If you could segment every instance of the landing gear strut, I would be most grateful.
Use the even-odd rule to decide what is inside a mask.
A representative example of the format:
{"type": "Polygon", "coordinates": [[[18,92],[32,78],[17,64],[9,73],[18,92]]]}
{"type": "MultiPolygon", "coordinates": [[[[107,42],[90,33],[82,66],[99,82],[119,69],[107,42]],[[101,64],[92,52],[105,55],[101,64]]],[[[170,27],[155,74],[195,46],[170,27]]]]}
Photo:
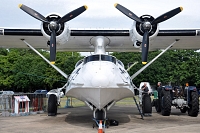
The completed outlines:
{"type": "Polygon", "coordinates": [[[106,110],[104,109],[100,110],[96,108],[93,112],[93,115],[94,119],[93,119],[95,122],[95,124],[93,124],[93,129],[96,125],[98,128],[101,120],[102,122],[102,127],[105,128],[107,127],[108,129],[108,123],[106,126],[106,120],[107,122],[106,115],[106,110]]]}

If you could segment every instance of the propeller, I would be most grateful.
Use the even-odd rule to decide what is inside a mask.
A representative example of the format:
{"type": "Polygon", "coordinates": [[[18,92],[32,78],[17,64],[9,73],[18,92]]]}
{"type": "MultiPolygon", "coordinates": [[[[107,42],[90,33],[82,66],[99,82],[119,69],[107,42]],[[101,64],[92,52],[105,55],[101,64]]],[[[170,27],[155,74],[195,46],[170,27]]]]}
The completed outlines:
{"type": "Polygon", "coordinates": [[[114,6],[120,11],[127,16],[133,20],[134,20],[142,25],[142,27],[141,27],[144,34],[143,33],[142,48],[142,64],[146,64],[147,62],[148,53],[149,45],[149,32],[151,29],[152,25],[157,25],[157,24],[162,22],[168,19],[169,19],[174,16],[181,12],[184,9],[181,7],[179,7],[172,10],[168,12],[163,14],[152,21],[151,22],[146,19],[143,20],[136,15],[132,12],[126,8],[121,5],[117,3],[114,6]]]}
{"type": "Polygon", "coordinates": [[[66,22],[71,20],[72,19],[73,19],[85,11],[88,7],[85,5],[78,8],[72,11],[65,15],[57,21],[53,20],[55,21],[50,21],[48,20],[42,15],[36,11],[25,5],[21,4],[19,4],[19,8],[21,9],[28,14],[37,19],[45,23],[48,23],[51,31],[50,44],[50,61],[53,65],[55,63],[56,55],[56,30],[60,27],[58,26],[66,22]]]}

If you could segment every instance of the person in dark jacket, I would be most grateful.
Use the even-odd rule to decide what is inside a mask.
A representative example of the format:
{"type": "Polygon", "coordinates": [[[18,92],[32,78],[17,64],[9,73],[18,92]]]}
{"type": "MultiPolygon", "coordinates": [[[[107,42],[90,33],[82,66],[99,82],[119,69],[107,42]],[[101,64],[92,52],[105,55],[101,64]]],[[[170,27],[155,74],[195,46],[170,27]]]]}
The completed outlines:
{"type": "Polygon", "coordinates": [[[162,86],[161,82],[158,82],[157,85],[157,90],[162,88],[162,86]]]}
{"type": "Polygon", "coordinates": [[[142,89],[144,92],[148,92],[149,94],[149,90],[147,86],[147,85],[146,81],[142,87],[142,89]]]}
{"type": "Polygon", "coordinates": [[[157,85],[158,97],[162,98],[161,97],[162,85],[162,83],[160,82],[158,82],[157,85]]]}

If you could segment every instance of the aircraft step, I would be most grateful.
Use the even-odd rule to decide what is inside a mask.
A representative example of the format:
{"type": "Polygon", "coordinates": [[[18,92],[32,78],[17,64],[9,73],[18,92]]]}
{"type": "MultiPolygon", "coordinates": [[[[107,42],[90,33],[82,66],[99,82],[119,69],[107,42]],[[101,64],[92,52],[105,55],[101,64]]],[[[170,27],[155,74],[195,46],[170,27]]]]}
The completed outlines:
{"type": "Polygon", "coordinates": [[[137,102],[134,96],[133,97],[133,98],[137,106],[137,108],[141,116],[141,119],[145,119],[143,117],[143,115],[141,111],[137,102]]]}

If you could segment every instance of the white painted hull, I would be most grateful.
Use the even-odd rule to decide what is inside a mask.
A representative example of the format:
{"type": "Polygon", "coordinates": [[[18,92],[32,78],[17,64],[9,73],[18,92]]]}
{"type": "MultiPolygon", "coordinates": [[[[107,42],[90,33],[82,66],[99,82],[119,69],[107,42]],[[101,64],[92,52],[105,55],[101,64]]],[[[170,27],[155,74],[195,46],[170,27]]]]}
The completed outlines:
{"type": "Polygon", "coordinates": [[[133,96],[134,94],[130,89],[126,88],[85,88],[81,87],[83,88],[74,88],[70,89],[67,93],[67,96],[70,96],[75,97],[80,100],[82,101],[86,101],[92,103],[96,108],[101,109],[106,106],[106,105],[112,101],[118,101],[124,98],[133,96]]]}
{"type": "Polygon", "coordinates": [[[76,68],[74,72],[72,74],[69,79],[69,84],[66,88],[66,96],[71,96],[85,102],[86,101],[90,103],[100,110],[113,101],[118,101],[124,98],[134,96],[134,89],[132,84],[131,83],[130,76],[126,73],[122,73],[122,72],[117,65],[111,62],[102,62],[98,61],[98,62],[93,61],[95,62],[90,62],[84,65],[80,69],[77,73],[77,70],[80,68],[76,68]]]}

